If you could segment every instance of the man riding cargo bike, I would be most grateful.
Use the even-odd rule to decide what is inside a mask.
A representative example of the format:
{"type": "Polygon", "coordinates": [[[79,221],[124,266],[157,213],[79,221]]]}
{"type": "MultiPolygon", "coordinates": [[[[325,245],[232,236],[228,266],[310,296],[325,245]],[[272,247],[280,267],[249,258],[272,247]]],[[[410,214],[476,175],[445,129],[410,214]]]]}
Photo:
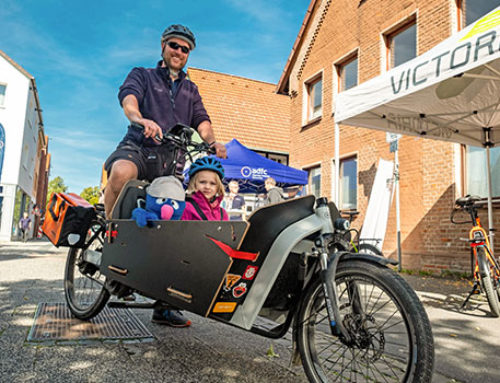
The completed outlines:
{"type": "MultiPolygon", "coordinates": [[[[218,157],[226,158],[226,149],[224,145],[216,142],[209,117],[204,107],[196,85],[186,78],[184,70],[190,51],[196,47],[195,37],[188,27],[180,25],[171,25],[164,30],[161,39],[162,58],[155,68],[134,68],[129,74],[119,91],[118,97],[125,113],[130,122],[142,125],[145,129],[141,132],[131,126],[117,148],[107,159],[105,167],[109,177],[104,196],[106,217],[110,217],[111,211],[122,188],[130,179],[144,179],[151,181],[157,177],[173,174],[181,175],[184,165],[183,158],[173,158],[172,147],[159,144],[155,137],[160,138],[178,123],[195,127],[202,139],[215,149],[218,157]]],[[[178,312],[166,310],[154,310],[153,321],[179,327],[190,324],[178,312]]]]}
{"type": "MultiPolygon", "coordinates": [[[[90,223],[80,226],[84,241],[66,240],[70,247],[65,270],[64,287],[67,304],[75,317],[87,320],[99,314],[104,306],[138,308],[159,308],[158,303],[131,302],[109,299],[135,293],[159,302],[270,338],[281,338],[291,330],[293,361],[301,361],[310,382],[431,382],[434,356],[432,332],[426,313],[416,294],[401,277],[388,267],[392,260],[367,253],[351,253],[344,236],[349,227],[332,202],[310,195],[267,205],[253,212],[246,221],[212,220],[153,220],[141,228],[130,217],[138,202],[146,197],[147,182],[129,181],[117,197],[114,193],[128,180],[136,178],[149,180],[169,174],[180,174],[186,158],[195,163],[192,155],[213,153],[225,157],[223,145],[217,144],[197,91],[190,111],[199,110],[199,114],[186,113],[179,124],[168,125],[169,116],[163,132],[140,107],[142,98],[136,88],[137,78],[147,82],[173,68],[160,66],[153,70],[133,70],[120,90],[129,89],[131,93],[120,98],[130,122],[144,125],[143,131],[133,127],[106,163],[112,185],[106,199],[106,220],[102,212],[96,211],[90,223]],[[200,143],[192,141],[192,124],[206,142],[200,143]],[[163,150],[174,155],[171,163],[162,156],[163,150]],[[129,78],[136,82],[129,88],[125,87],[129,78]],[[159,145],[152,140],[157,135],[159,145]]],[[[164,63],[169,62],[170,55],[175,56],[174,64],[185,65],[177,60],[194,48],[194,38],[187,28],[175,26],[166,29],[162,43],[164,63]]],[[[164,78],[167,91],[174,91],[164,99],[173,113],[177,113],[179,90],[175,94],[172,76],[164,78]]],[[[202,170],[212,172],[212,184],[216,185],[225,172],[208,159],[202,170]]],[[[221,202],[211,189],[195,188],[212,203],[221,202]]],[[[176,86],[196,90],[184,77],[176,86]]],[[[214,210],[214,216],[227,217],[222,210],[214,210]]],[[[191,168],[193,179],[196,172],[191,168]]]]}

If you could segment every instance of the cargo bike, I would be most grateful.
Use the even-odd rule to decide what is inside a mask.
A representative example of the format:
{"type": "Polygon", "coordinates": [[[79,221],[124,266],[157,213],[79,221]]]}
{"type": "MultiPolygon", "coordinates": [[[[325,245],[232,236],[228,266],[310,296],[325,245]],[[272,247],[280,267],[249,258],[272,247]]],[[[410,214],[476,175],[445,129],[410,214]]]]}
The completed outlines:
{"type": "MultiPolygon", "coordinates": [[[[434,354],[431,326],[425,311],[416,294],[406,282],[389,267],[391,260],[367,253],[350,253],[344,235],[349,226],[332,202],[310,195],[259,208],[245,221],[153,221],[149,227],[140,228],[130,219],[131,211],[144,194],[145,182],[131,181],[123,189],[113,210],[112,219],[105,221],[102,206],[95,206],[95,215],[81,236],[69,234],[68,243],[71,247],[68,254],[64,279],[64,290],[68,306],[75,317],[87,320],[97,315],[106,304],[116,307],[152,308],[155,304],[110,300],[110,296],[123,297],[133,293],[270,338],[281,338],[290,330],[293,336],[293,361],[301,361],[310,382],[431,382],[434,354]],[[258,324],[264,318],[273,325],[263,327],[258,324]]],[[[195,153],[209,151],[207,146],[192,141],[190,127],[178,126],[162,139],[179,155],[190,157],[195,153]]]]}

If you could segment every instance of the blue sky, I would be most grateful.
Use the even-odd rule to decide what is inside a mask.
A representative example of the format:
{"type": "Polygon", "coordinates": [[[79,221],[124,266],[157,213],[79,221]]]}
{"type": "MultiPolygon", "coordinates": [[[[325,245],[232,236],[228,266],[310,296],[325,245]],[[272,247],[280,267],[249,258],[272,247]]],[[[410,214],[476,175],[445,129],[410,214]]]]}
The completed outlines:
{"type": "Polygon", "coordinates": [[[117,100],[117,90],[133,66],[153,67],[160,58],[160,36],[165,27],[173,23],[187,24],[196,35],[197,47],[190,56],[188,66],[226,73],[274,83],[278,81],[301,25],[310,0],[198,0],[170,1],[164,0],[120,1],[100,0],[74,1],[51,0],[3,0],[0,9],[0,48],[36,78],[46,133],[50,137],[49,150],[52,154],[51,178],[61,176],[72,192],[80,193],[84,187],[98,185],[103,162],[114,149],[126,131],[127,122],[117,100]]]}

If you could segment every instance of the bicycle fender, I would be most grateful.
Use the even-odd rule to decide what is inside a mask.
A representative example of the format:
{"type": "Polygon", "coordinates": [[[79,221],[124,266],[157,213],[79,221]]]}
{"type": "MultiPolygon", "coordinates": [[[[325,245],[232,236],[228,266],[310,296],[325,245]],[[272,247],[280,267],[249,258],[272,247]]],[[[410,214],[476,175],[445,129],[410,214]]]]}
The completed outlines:
{"type": "Polygon", "coordinates": [[[392,259],[379,256],[371,254],[361,253],[357,253],[343,252],[343,254],[341,254],[342,260],[347,260],[356,259],[379,264],[385,266],[389,265],[387,264],[394,265],[398,265],[397,261],[392,259]]]}
{"type": "Polygon", "coordinates": [[[334,253],[330,255],[330,261],[326,273],[326,277],[332,280],[335,280],[336,271],[339,262],[346,260],[360,260],[385,266],[389,264],[397,266],[398,262],[394,260],[370,254],[362,253],[356,253],[344,251],[340,251],[334,253]]]}

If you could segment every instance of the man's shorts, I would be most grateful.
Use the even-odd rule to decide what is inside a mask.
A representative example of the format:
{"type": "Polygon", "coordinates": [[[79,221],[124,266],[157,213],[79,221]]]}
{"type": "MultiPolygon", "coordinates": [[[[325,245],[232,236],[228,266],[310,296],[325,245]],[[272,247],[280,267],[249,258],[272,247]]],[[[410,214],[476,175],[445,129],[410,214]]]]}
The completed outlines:
{"type": "Polygon", "coordinates": [[[115,151],[107,159],[104,166],[109,178],[113,163],[118,160],[128,160],[135,164],[138,170],[138,179],[152,181],[154,178],[166,175],[171,175],[175,173],[175,165],[173,159],[173,149],[165,146],[166,145],[154,147],[140,146],[129,140],[122,141],[115,151]]]}

